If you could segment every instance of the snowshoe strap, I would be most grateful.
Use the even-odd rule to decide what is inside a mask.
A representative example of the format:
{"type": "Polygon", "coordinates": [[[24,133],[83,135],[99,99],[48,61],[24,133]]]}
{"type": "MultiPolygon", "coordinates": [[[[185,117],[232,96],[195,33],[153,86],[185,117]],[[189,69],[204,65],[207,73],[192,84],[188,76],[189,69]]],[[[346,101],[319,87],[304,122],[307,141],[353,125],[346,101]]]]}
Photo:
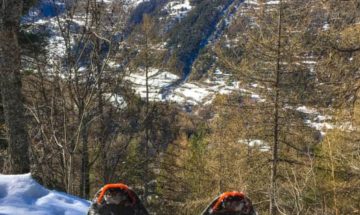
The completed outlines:
{"type": "Polygon", "coordinates": [[[136,202],[136,198],[134,193],[129,188],[127,185],[119,183],[115,184],[108,184],[104,186],[101,190],[101,192],[97,199],[98,204],[102,204],[101,203],[105,194],[107,190],[112,189],[119,189],[123,190],[127,193],[131,200],[131,205],[134,206],[136,202]]]}
{"type": "Polygon", "coordinates": [[[245,196],[244,193],[240,192],[232,191],[234,192],[226,192],[221,195],[216,202],[212,208],[212,211],[215,211],[219,209],[222,202],[226,199],[230,197],[238,197],[242,199],[246,197],[245,196]]]}

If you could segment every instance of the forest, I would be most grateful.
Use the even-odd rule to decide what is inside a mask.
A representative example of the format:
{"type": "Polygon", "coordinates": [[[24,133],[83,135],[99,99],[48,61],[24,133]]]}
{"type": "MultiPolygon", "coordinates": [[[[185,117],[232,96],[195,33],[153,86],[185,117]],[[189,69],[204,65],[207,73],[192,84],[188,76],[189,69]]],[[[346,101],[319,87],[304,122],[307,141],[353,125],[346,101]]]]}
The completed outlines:
{"type": "Polygon", "coordinates": [[[17,174],[30,173],[42,186],[90,200],[102,185],[119,182],[127,184],[138,194],[150,214],[178,214],[191,215],[200,214],[215,197],[226,191],[242,191],[250,198],[259,215],[311,215],[341,215],[360,214],[360,88],[360,0],[316,0],[191,0],[155,0],[133,3],[127,0],[31,0],[2,0],[0,4],[0,168],[1,174],[17,174]],[[205,102],[189,102],[190,97],[186,92],[196,97],[195,86],[208,86],[201,92],[209,97],[205,102]],[[224,84],[224,88],[215,88],[220,79],[224,84]],[[164,84],[154,77],[165,76],[164,84]],[[182,102],[176,102],[180,92],[182,102]],[[171,82],[173,76],[178,78],[171,82]]]}

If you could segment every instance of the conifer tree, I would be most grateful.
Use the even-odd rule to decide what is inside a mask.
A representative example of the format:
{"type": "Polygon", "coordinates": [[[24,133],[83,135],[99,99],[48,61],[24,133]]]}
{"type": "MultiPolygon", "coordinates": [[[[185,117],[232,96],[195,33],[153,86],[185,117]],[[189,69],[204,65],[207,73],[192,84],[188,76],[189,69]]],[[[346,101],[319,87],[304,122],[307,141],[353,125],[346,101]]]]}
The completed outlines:
{"type": "Polygon", "coordinates": [[[238,23],[246,23],[242,32],[238,33],[236,38],[238,42],[231,52],[224,46],[219,47],[220,62],[228,70],[233,72],[244,86],[255,86],[254,90],[263,100],[258,99],[257,104],[253,107],[242,103],[242,107],[259,109],[259,115],[251,115],[258,120],[255,124],[248,122],[251,126],[262,126],[261,132],[257,133],[257,138],[271,145],[270,169],[269,194],[269,214],[277,214],[289,210],[294,206],[284,198],[289,192],[284,188],[286,183],[282,178],[287,171],[294,166],[300,171],[302,162],[307,163],[317,139],[312,138],[314,132],[304,124],[301,114],[296,112],[296,107],[303,105],[311,104],[314,81],[314,74],[311,73],[311,69],[307,63],[307,58],[312,54],[306,45],[305,37],[306,31],[313,24],[313,20],[307,17],[312,1],[278,1],[276,5],[263,1],[260,8],[254,6],[255,18],[249,22],[242,21],[247,18],[239,15],[238,23]]]}
{"type": "Polygon", "coordinates": [[[317,193],[319,200],[322,200],[321,208],[327,213],[339,215],[340,214],[354,214],[358,213],[360,208],[359,201],[360,197],[359,193],[360,187],[360,183],[358,179],[360,174],[360,153],[358,145],[358,141],[360,136],[359,129],[360,122],[359,121],[359,103],[356,102],[355,107],[350,111],[347,109],[339,109],[335,121],[338,127],[333,130],[328,132],[325,138],[318,147],[318,153],[321,158],[316,164],[317,193]]]}

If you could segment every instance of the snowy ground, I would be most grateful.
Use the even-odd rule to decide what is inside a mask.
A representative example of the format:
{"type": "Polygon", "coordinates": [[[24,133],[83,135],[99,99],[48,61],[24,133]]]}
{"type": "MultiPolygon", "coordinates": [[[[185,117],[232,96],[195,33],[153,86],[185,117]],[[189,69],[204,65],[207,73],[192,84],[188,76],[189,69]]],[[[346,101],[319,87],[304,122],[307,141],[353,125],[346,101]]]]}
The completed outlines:
{"type": "Polygon", "coordinates": [[[189,0],[177,0],[173,1],[170,1],[164,8],[164,10],[168,12],[171,17],[174,17],[180,19],[184,17],[192,8],[192,7],[189,0]]]}
{"type": "Polygon", "coordinates": [[[242,139],[238,140],[238,144],[239,143],[247,145],[251,148],[257,148],[259,151],[264,152],[270,152],[271,148],[269,145],[269,144],[262,140],[256,139],[249,139],[243,140],[245,139],[242,139]]]}
{"type": "MultiPolygon", "coordinates": [[[[200,82],[190,81],[181,83],[168,91],[163,90],[180,80],[180,77],[171,73],[152,68],[149,73],[149,98],[153,101],[164,101],[175,102],[182,105],[190,106],[210,104],[217,94],[229,94],[235,91],[240,91],[249,93],[249,96],[254,97],[255,100],[260,99],[258,95],[251,93],[249,90],[241,89],[239,82],[231,80],[231,75],[227,74],[224,74],[219,70],[210,78],[200,82]]],[[[146,98],[146,80],[144,72],[141,71],[129,74],[125,79],[131,82],[133,88],[138,95],[143,98],[146,98]]]]}
{"type": "Polygon", "coordinates": [[[4,175],[0,174],[0,215],[73,215],[85,215],[91,202],[60,192],[47,190],[35,181],[30,174],[18,175],[4,175]]]}
{"type": "Polygon", "coordinates": [[[296,111],[300,112],[307,115],[307,119],[305,120],[305,124],[309,125],[308,126],[320,131],[321,135],[324,136],[328,130],[330,130],[334,129],[334,125],[328,122],[329,121],[333,118],[332,117],[327,115],[322,115],[317,109],[309,107],[304,106],[300,106],[296,108],[296,111]]]}
{"type": "MultiPolygon", "coordinates": [[[[279,0],[265,0],[263,3],[266,5],[277,5],[279,4],[279,0]]],[[[260,1],[256,0],[245,0],[245,2],[243,3],[255,5],[260,5],[261,3],[260,1]]]]}
{"type": "MultiPolygon", "coordinates": [[[[141,3],[146,2],[151,0],[129,0],[130,4],[134,5],[135,6],[139,5],[141,3]]],[[[108,2],[112,2],[114,0],[107,0],[108,2]]]]}

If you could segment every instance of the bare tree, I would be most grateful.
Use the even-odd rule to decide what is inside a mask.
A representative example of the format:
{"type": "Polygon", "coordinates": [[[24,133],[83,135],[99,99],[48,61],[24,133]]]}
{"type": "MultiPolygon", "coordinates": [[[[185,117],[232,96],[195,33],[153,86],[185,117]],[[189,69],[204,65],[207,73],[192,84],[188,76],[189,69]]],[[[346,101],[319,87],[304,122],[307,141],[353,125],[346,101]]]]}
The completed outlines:
{"type": "Polygon", "coordinates": [[[44,181],[50,181],[50,186],[59,186],[64,188],[67,192],[81,195],[85,198],[89,197],[90,191],[90,172],[92,167],[100,162],[104,162],[101,175],[105,184],[109,179],[110,171],[108,167],[110,142],[117,141],[117,130],[111,130],[112,124],[107,125],[105,121],[117,114],[116,107],[110,107],[111,99],[121,93],[121,83],[122,75],[121,70],[111,66],[110,61],[114,64],[115,58],[120,53],[118,38],[122,37],[122,31],[126,20],[122,0],[110,4],[91,0],[87,0],[74,3],[66,3],[65,12],[52,18],[59,33],[59,43],[66,48],[54,53],[50,51],[46,56],[36,59],[35,71],[27,85],[29,92],[34,92],[29,95],[30,104],[28,108],[34,119],[35,126],[32,130],[32,137],[37,143],[34,150],[39,154],[37,160],[39,166],[47,165],[43,170],[39,170],[40,178],[44,176],[44,181]],[[56,175],[49,175],[47,169],[52,169],[56,175]],[[49,161],[44,164],[44,159],[50,155],[49,161]],[[48,152],[47,156],[44,151],[48,152]]]}
{"type": "Polygon", "coordinates": [[[292,166],[309,160],[309,156],[317,140],[313,138],[306,138],[300,135],[299,131],[306,132],[310,137],[312,131],[306,127],[302,119],[293,107],[308,103],[312,95],[314,75],[306,62],[312,52],[306,46],[307,42],[305,38],[313,32],[306,32],[313,24],[313,19],[308,16],[314,5],[314,1],[289,1],[281,0],[273,4],[263,0],[261,4],[254,4],[252,9],[254,15],[250,20],[245,17],[239,16],[239,23],[245,24],[239,33],[232,52],[225,47],[220,50],[220,63],[228,70],[233,71],[243,85],[250,85],[255,83],[257,87],[250,88],[264,98],[263,102],[258,102],[255,107],[245,104],[239,104],[244,108],[255,108],[253,116],[258,121],[248,120],[247,127],[260,126],[262,131],[256,134],[256,138],[268,142],[272,153],[268,153],[269,169],[268,195],[269,201],[268,209],[270,214],[284,213],[289,207],[282,197],[287,192],[280,181],[286,170],[292,166]],[[257,109],[260,109],[261,115],[256,115],[257,109]]]}
{"type": "Polygon", "coordinates": [[[275,95],[274,101],[273,126],[273,136],[274,140],[273,141],[271,173],[270,203],[270,213],[273,215],[277,214],[276,197],[277,185],[276,187],[277,181],[277,176],[278,163],[279,155],[278,157],[279,145],[279,117],[280,99],[279,101],[280,93],[280,89],[281,71],[280,64],[282,59],[281,58],[282,40],[281,42],[282,32],[282,21],[283,23],[282,16],[282,0],[279,1],[278,18],[277,36],[276,57],[276,67],[274,87],[275,95]]]}

